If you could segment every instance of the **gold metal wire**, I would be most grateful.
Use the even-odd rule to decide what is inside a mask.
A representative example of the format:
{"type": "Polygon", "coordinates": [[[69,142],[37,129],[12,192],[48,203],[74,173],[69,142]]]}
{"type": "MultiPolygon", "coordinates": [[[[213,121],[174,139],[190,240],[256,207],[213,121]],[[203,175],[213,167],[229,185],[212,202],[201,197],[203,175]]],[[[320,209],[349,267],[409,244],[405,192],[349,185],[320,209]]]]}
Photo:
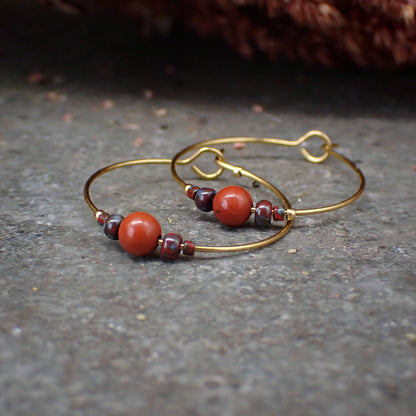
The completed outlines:
{"type": "MultiPolygon", "coordinates": [[[[321,155],[317,156],[312,155],[306,148],[302,147],[299,150],[306,160],[312,163],[321,163],[326,160],[329,156],[333,156],[347,165],[356,173],[360,181],[359,186],[355,193],[351,196],[340,202],[326,206],[308,209],[299,209],[287,208],[285,213],[288,220],[292,220],[297,216],[311,215],[323,213],[331,211],[347,206],[356,200],[363,193],[365,186],[365,179],[363,174],[356,164],[344,156],[334,150],[335,145],[331,141],[329,137],[324,133],[313,129],[296,140],[288,140],[272,138],[238,137],[232,137],[207,140],[188,146],[179,152],[173,157],[171,165],[171,171],[172,175],[176,181],[183,189],[185,193],[191,185],[186,183],[179,175],[176,168],[185,154],[196,149],[212,148],[211,146],[216,145],[234,143],[254,143],[271,144],[292,147],[296,147],[300,146],[313,137],[320,138],[323,142],[321,155]]],[[[244,175],[253,179],[255,175],[239,167],[227,163],[224,159],[222,150],[221,152],[222,157],[216,157],[216,163],[221,167],[233,171],[236,176],[244,175]]],[[[191,167],[201,178],[208,179],[208,176],[195,165],[191,167]]]]}
{"type": "MultiPolygon", "coordinates": [[[[224,163],[214,173],[206,173],[198,169],[195,170],[199,176],[205,179],[213,179],[217,178],[223,173],[224,169],[231,170],[236,174],[238,168],[238,175],[246,176],[263,185],[277,196],[281,201],[285,209],[291,211],[291,205],[285,196],[281,191],[264,179],[250,172],[238,167],[231,165],[226,162],[222,152],[215,148],[204,146],[196,150],[189,158],[183,159],[176,159],[175,164],[184,165],[190,164],[200,157],[203,153],[213,153],[216,157],[216,163],[224,163]]],[[[172,160],[156,158],[157,159],[139,159],[120,162],[109,165],[93,173],[86,182],[84,188],[84,198],[87,204],[94,214],[96,219],[104,211],[99,209],[93,202],[90,195],[90,189],[93,182],[99,177],[104,174],[117,169],[132,166],[151,164],[171,164],[172,160]]],[[[293,223],[293,219],[288,218],[284,226],[271,236],[265,239],[255,242],[238,245],[222,246],[205,246],[195,245],[195,251],[206,252],[235,252],[260,248],[275,242],[283,237],[290,229],[293,223]]],[[[160,246],[163,240],[159,239],[157,244],[160,246]]]]}

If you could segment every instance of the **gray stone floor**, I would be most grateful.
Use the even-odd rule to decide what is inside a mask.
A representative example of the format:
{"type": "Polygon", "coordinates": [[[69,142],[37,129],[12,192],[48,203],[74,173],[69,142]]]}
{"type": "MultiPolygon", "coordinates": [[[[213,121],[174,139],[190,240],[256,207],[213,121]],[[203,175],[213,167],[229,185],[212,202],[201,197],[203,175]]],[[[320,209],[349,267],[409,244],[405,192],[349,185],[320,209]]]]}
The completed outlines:
{"type": "MultiPolygon", "coordinates": [[[[0,181],[2,214],[0,218],[0,415],[416,415],[415,144],[416,120],[416,79],[414,72],[378,73],[351,69],[331,71],[240,60],[218,43],[192,40],[178,33],[174,39],[139,40],[134,24],[109,16],[82,17],[62,15],[21,2],[7,1],[0,6],[0,181]],[[82,198],[83,183],[93,171],[110,163],[131,158],[171,157],[183,146],[208,138],[228,136],[262,136],[294,139],[311,129],[325,130],[339,146],[340,151],[357,162],[369,181],[364,195],[350,207],[320,216],[298,218],[291,232],[277,243],[257,251],[228,255],[200,255],[168,264],[157,257],[132,258],[104,236],[82,198]],[[46,76],[45,84],[29,83],[28,76],[40,70],[46,76]],[[256,113],[251,106],[264,105],[264,112],[256,113]],[[152,100],[144,95],[148,88],[154,92],[152,100]]],[[[124,214],[134,210],[148,210],[160,220],[164,232],[179,232],[201,244],[236,244],[268,236],[248,226],[234,231],[224,230],[208,215],[199,213],[170,178],[167,166],[129,168],[102,177],[91,190],[100,207],[124,214]]],[[[297,151],[255,145],[239,150],[227,148],[227,158],[266,177],[281,188],[297,208],[338,201],[356,189],[356,178],[333,159],[317,166],[306,163],[297,151]]],[[[249,186],[248,182],[225,175],[215,187],[237,182],[249,186]]],[[[252,191],[256,198],[272,198],[258,187],[252,191]]]]}

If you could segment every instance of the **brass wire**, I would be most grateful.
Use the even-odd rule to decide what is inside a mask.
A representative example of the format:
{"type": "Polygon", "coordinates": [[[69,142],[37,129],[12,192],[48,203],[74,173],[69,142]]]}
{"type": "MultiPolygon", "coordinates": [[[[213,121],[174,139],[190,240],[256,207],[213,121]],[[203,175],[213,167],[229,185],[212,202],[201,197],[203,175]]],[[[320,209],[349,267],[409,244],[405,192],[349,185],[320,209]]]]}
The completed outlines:
{"type": "MultiPolygon", "coordinates": [[[[200,157],[203,153],[213,153],[216,157],[216,163],[222,162],[225,166],[220,166],[214,173],[206,173],[198,169],[196,171],[199,176],[205,179],[214,179],[218,177],[223,173],[224,169],[230,170],[235,173],[238,168],[238,175],[246,176],[256,181],[264,186],[276,195],[282,202],[286,210],[291,210],[291,205],[285,196],[281,191],[264,179],[250,172],[243,169],[227,163],[221,151],[215,148],[205,146],[196,150],[191,156],[185,159],[176,159],[175,164],[186,165],[191,163],[200,157]]],[[[92,184],[96,179],[104,174],[117,169],[132,166],[151,164],[172,164],[172,159],[154,158],[156,159],[139,159],[120,162],[109,165],[95,172],[89,177],[84,186],[84,198],[87,204],[92,211],[97,219],[99,214],[105,211],[99,209],[93,202],[90,195],[90,189],[92,184]]],[[[223,246],[205,246],[195,245],[195,251],[206,252],[235,252],[260,248],[275,242],[287,234],[293,223],[293,219],[287,218],[284,226],[271,236],[262,240],[255,242],[237,245],[223,246]]],[[[157,244],[160,246],[163,240],[159,239],[157,244]]]]}
{"type": "MultiPolygon", "coordinates": [[[[339,209],[348,205],[355,201],[362,193],[365,187],[365,179],[363,174],[356,164],[333,149],[337,145],[333,145],[329,137],[324,133],[313,129],[296,140],[288,140],[272,138],[236,137],[220,138],[202,141],[184,148],[173,157],[171,165],[171,171],[172,175],[176,181],[183,189],[185,193],[191,185],[186,183],[179,175],[176,168],[180,161],[182,156],[191,151],[199,148],[202,149],[215,145],[234,143],[248,143],[271,144],[292,147],[296,147],[300,146],[308,140],[314,137],[321,139],[324,142],[321,148],[324,152],[319,156],[314,156],[304,147],[300,147],[300,152],[308,162],[319,164],[326,160],[329,156],[333,156],[347,165],[356,173],[360,181],[359,186],[355,193],[344,200],[337,203],[321,207],[306,209],[300,209],[286,208],[286,215],[288,220],[292,220],[297,216],[301,216],[319,214],[339,209]]],[[[249,177],[254,174],[239,167],[226,163],[223,157],[216,157],[216,163],[221,167],[227,169],[232,170],[236,176],[243,174],[249,177]]],[[[195,165],[191,167],[200,177],[206,178],[204,173],[195,165]]]]}

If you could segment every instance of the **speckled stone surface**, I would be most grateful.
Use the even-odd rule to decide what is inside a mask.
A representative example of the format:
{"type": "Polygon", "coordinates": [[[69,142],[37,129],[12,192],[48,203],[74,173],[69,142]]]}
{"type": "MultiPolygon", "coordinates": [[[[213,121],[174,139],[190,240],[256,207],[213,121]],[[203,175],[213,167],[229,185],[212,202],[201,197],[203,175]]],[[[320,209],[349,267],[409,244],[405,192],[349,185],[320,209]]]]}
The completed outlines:
{"type": "MultiPolygon", "coordinates": [[[[415,415],[416,403],[415,157],[416,151],[416,79],[413,73],[376,73],[342,70],[331,71],[241,61],[215,42],[190,40],[179,34],[173,39],[139,40],[134,24],[109,16],[82,17],[62,15],[21,2],[7,1],[0,6],[0,266],[0,415],[332,415],[415,415]],[[352,206],[320,216],[298,218],[289,234],[277,243],[257,251],[227,255],[201,254],[174,262],[162,262],[159,257],[133,258],[104,236],[82,197],[83,184],[92,172],[110,163],[131,158],[172,157],[180,148],[203,139],[227,136],[261,136],[294,139],[311,129],[325,130],[339,146],[340,151],[358,163],[368,179],[365,194],[352,206]],[[37,84],[39,71],[47,78],[45,83],[37,84]],[[253,111],[253,105],[263,106],[264,112],[253,111]]],[[[119,170],[99,179],[91,190],[98,207],[124,215],[139,209],[158,217],[164,232],[175,232],[200,244],[234,244],[261,239],[271,231],[256,231],[250,226],[232,231],[222,228],[210,214],[201,213],[170,178],[167,166],[141,167],[119,170]]],[[[333,159],[317,166],[306,163],[297,150],[247,145],[244,149],[226,148],[226,158],[267,178],[280,187],[297,208],[339,201],[357,187],[355,176],[333,159]]],[[[254,200],[274,199],[269,193],[231,175],[206,183],[196,179],[188,167],[181,171],[197,185],[220,187],[236,183],[249,188],[254,200]]],[[[215,170],[212,158],[207,156],[201,164],[215,170]]]]}

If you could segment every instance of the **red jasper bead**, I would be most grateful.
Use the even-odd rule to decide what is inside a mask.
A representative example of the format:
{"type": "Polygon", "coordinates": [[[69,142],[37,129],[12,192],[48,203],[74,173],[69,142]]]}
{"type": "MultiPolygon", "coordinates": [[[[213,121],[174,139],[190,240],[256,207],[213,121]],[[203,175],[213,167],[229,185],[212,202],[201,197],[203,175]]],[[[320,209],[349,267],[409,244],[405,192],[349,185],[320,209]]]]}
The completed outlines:
{"type": "Polygon", "coordinates": [[[241,187],[237,186],[228,186],[219,191],[213,199],[213,210],[215,215],[222,224],[230,226],[238,226],[244,224],[250,216],[253,203],[252,199],[248,191],[241,187]]]}
{"type": "Polygon", "coordinates": [[[119,228],[118,233],[119,240],[125,251],[137,256],[144,256],[151,253],[156,249],[161,233],[161,227],[158,221],[150,214],[143,212],[135,212],[128,215],[122,222],[119,228]]]}

